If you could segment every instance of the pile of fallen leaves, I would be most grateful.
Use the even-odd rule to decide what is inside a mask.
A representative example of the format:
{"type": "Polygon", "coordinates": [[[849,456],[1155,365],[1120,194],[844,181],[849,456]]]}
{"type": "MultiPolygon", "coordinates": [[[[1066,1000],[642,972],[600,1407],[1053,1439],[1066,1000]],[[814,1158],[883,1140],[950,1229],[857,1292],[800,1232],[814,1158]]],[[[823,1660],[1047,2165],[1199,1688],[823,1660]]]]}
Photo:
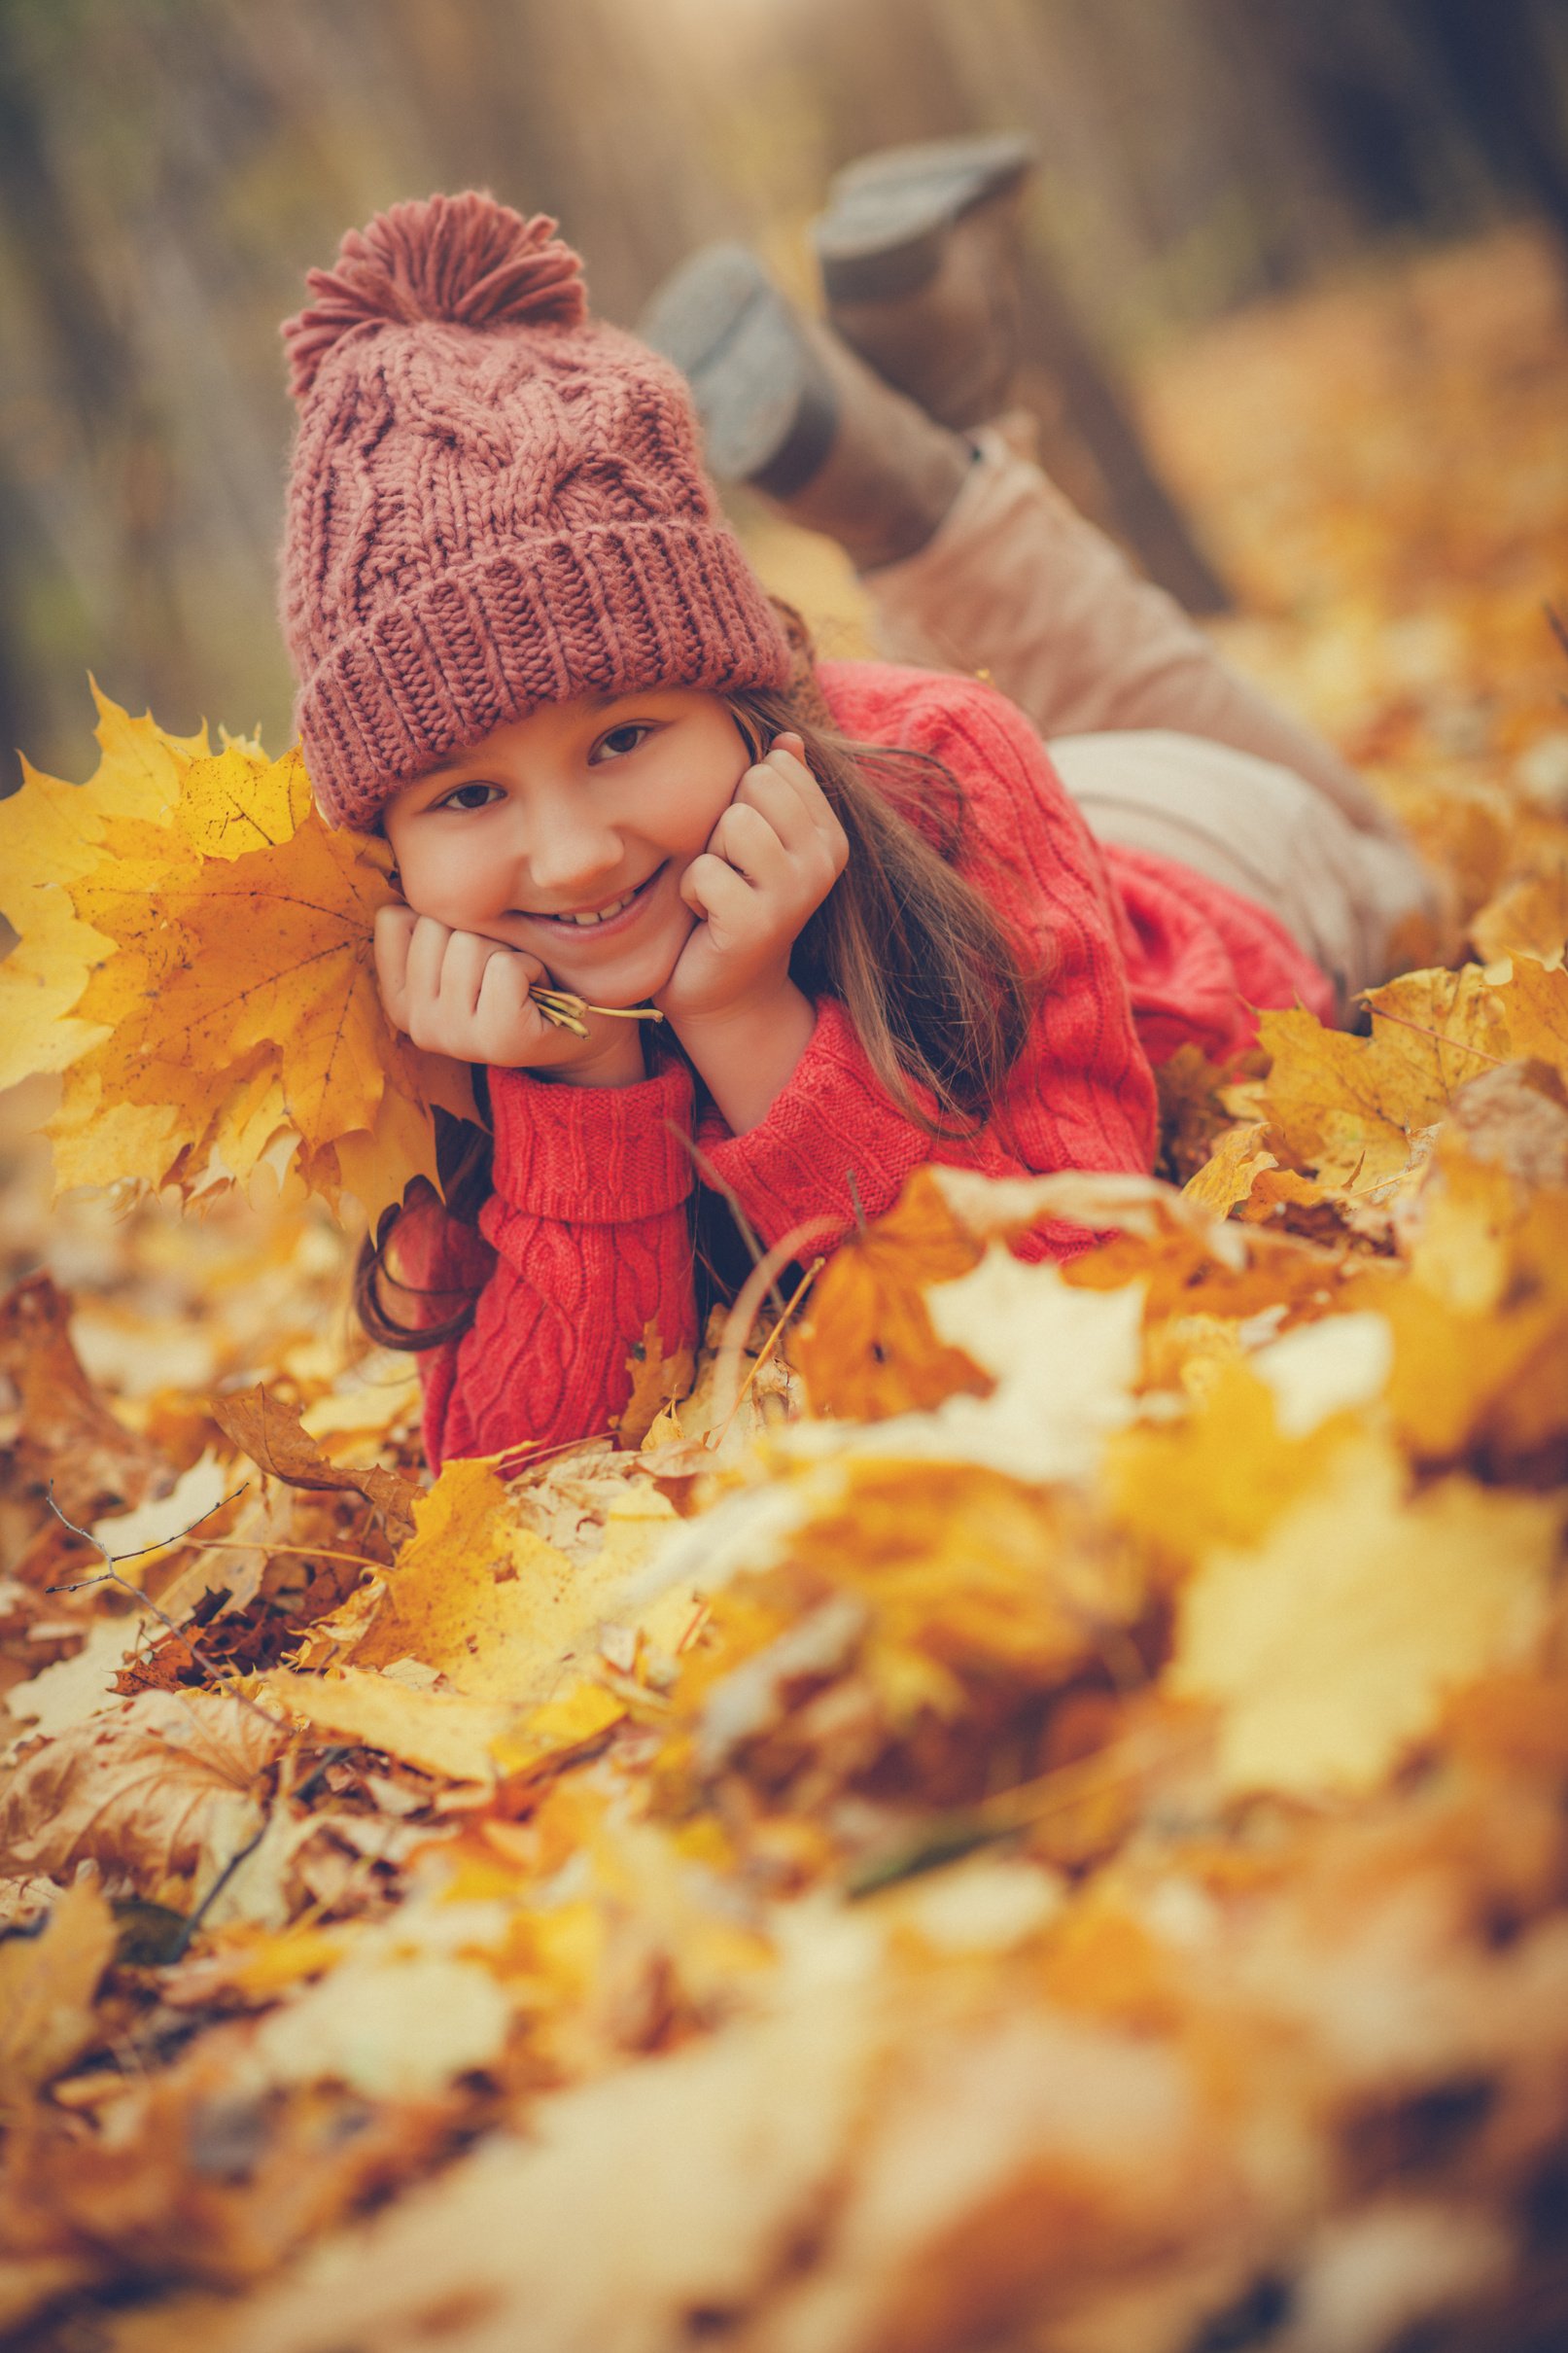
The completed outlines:
{"type": "MultiPolygon", "coordinates": [[[[783,1334],[716,1324],[690,1391],[652,1348],[619,1439],[421,1482],[407,1363],[352,1338],[341,1242],[306,1187],[404,1084],[370,1021],[351,944],[316,1004],[354,1003],[367,1040],[343,1117],[325,1044],[276,1009],[256,925],[224,933],[210,862],[226,856],[240,901],[303,834],[301,803],[261,843],[215,815],[227,777],[237,809],[288,786],[253,748],[171,745],[147,723],[106,715],[95,799],[52,787],[60,836],[36,848],[48,939],[23,970],[68,1036],[54,1155],[70,1179],[141,1176],[146,1198],[74,1205],[40,1273],[11,1294],[0,1329],[0,2319],[20,2343],[107,2353],[659,2352],[705,2339],[753,2353],[1376,2353],[1377,2347],[1545,2348],[1568,2332],[1568,774],[1554,787],[1550,701],[1504,754],[1482,730],[1461,774],[1412,759],[1425,835],[1451,871],[1467,928],[1454,966],[1403,975],[1375,996],[1366,1036],[1271,1014],[1247,1069],[1219,1073],[1185,1056],[1166,1072],[1166,1180],[1068,1176],[994,1185],[924,1171],[890,1216],[840,1251],[783,1334]],[[1065,1268],[1022,1265],[1006,1239],[1045,1214],[1115,1234],[1065,1268]],[[208,1093],[173,1048],[205,1018],[233,1036],[208,1093]],[[265,1220],[246,1213],[238,1180],[259,1170],[289,1180],[265,1220]]],[[[0,1236],[14,1265],[37,1265],[44,1215],[23,1090],[0,1236]]],[[[1520,671],[1559,659],[1540,609],[1519,617],[1520,671]]],[[[1536,468],[1536,511],[1568,520],[1568,466],[1536,468]]],[[[1497,472],[1531,443],[1498,382],[1497,472]]]]}

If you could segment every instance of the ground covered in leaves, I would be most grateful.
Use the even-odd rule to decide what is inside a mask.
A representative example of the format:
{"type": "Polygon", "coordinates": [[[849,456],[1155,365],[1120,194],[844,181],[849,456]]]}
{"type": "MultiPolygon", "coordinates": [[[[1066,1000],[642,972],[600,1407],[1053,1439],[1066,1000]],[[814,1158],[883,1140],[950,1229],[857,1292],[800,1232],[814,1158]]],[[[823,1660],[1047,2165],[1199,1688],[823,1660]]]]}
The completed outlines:
{"type": "MultiPolygon", "coordinates": [[[[113,1082],[123,1152],[204,1152],[205,1216],[82,1195],[48,1212],[44,1080],[8,1097],[0,1240],[17,1282],[1,1322],[0,2327],[34,2353],[499,2353],[505,2349],[1127,2353],[1547,2348],[1568,2332],[1568,664],[1545,615],[1568,532],[1560,399],[1568,328],[1550,255],[1522,236],[1227,330],[1167,378],[1160,436],[1249,597],[1237,650],[1316,711],[1388,790],[1454,881],[1454,955],[1379,992],[1364,1037],[1272,1015],[1251,1069],[1168,1071],[1164,1179],[917,1177],[899,1210],[827,1267],[777,1347],[746,1317],[715,1334],[691,1396],[654,1357],[621,1433],[515,1473],[461,1462],[422,1486],[408,1367],[353,1343],[341,1238],[318,1203],[249,1212],[216,1181],[246,1133],[232,1097],[177,1106],[85,1061],[68,1071],[56,1153],[100,1149],[88,1097],[113,1082]],[[1013,1260],[1006,1234],[1049,1212],[1118,1235],[1062,1272],[1013,1260]]],[[[351,1190],[387,1145],[382,1085],[361,1056],[359,1109],[329,1132],[294,1100],[295,1142],[351,1190]]],[[[261,855],[216,831],[217,779],[153,781],[195,858],[261,855]]],[[[156,1064],[155,1012],[100,973],[88,1019],[138,1027],[122,1067],[156,1064]]],[[[261,1146],[283,1119],[263,1007],[245,1049],[261,1146]]],[[[63,919],[33,969],[69,1013],[73,936],[63,919]]]]}

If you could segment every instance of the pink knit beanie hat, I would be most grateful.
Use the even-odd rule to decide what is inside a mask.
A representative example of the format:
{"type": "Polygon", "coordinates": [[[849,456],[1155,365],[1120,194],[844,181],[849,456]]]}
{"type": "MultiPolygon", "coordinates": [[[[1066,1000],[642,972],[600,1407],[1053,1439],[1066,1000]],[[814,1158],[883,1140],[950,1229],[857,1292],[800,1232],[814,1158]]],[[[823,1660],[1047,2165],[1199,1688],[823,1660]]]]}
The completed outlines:
{"type": "Polygon", "coordinates": [[[300,421],[292,462],[281,590],[282,619],[298,685],[296,716],[317,799],[329,823],[367,829],[402,785],[506,722],[581,694],[678,685],[719,691],[785,684],[792,664],[784,627],[721,516],[700,465],[694,413],[681,376],[629,334],[589,319],[578,257],[554,237],[556,224],[474,193],[398,205],[344,238],[334,269],[308,273],[313,303],[284,327],[300,421]]]}

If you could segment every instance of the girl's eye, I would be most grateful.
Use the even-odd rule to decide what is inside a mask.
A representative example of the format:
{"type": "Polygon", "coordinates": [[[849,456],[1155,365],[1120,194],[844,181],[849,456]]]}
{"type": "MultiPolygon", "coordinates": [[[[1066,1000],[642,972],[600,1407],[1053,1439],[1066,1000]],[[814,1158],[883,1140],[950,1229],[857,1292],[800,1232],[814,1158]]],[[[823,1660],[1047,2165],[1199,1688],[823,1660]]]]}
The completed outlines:
{"type": "Polygon", "coordinates": [[[651,726],[643,722],[629,722],[610,729],[595,743],[591,758],[596,765],[606,760],[623,756],[637,749],[641,742],[652,732],[651,726]]]}
{"type": "Polygon", "coordinates": [[[501,788],[488,784],[475,782],[457,787],[436,804],[439,808],[456,808],[466,811],[475,811],[489,804],[487,796],[499,796],[501,788]]]}

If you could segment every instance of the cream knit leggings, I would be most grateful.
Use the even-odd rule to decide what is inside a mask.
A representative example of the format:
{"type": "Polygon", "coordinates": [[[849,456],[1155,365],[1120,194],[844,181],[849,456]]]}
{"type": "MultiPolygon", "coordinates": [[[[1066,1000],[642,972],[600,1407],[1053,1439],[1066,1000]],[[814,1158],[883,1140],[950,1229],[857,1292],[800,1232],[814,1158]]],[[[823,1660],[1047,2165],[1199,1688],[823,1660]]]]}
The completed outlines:
{"type": "Polygon", "coordinates": [[[1098,839],[1167,856],[1227,886],[1272,912],[1334,982],[1342,1020],[1357,992],[1386,977],[1390,935],[1405,917],[1436,914],[1436,887],[1400,829],[1330,747],[1232,671],[1172,599],[1138,576],[1111,542],[1072,508],[1044,474],[993,429],[978,436],[979,455],[956,503],[931,541],[913,557],[864,575],[888,658],[990,676],[1045,736],[1062,778],[1098,839]]]}

